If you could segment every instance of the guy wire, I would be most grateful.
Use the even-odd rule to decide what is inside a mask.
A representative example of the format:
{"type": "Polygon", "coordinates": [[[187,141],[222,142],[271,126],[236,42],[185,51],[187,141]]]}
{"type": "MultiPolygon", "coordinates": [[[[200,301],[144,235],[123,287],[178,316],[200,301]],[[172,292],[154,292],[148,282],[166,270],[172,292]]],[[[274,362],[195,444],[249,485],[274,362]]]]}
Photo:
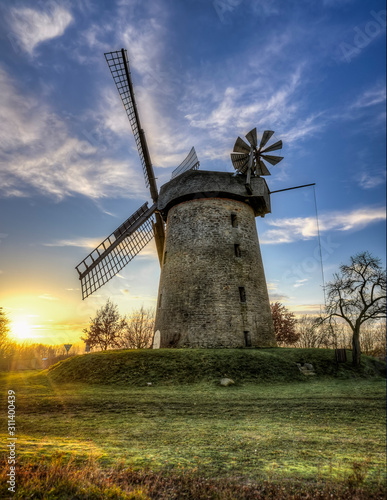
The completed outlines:
{"type": "Polygon", "coordinates": [[[318,212],[316,196],[315,186],[313,186],[314,196],[315,208],[316,216],[317,232],[319,249],[320,259],[321,270],[322,280],[323,290],[324,300],[324,304],[326,307],[326,300],[325,285],[324,272],[322,255],[322,251],[320,235],[319,223],[318,212]]]}

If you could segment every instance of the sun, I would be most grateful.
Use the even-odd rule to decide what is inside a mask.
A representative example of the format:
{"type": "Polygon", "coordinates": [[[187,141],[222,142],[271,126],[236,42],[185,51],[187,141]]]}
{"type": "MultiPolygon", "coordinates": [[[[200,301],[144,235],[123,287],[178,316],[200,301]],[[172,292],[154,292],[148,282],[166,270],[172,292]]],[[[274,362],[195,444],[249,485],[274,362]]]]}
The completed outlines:
{"type": "Polygon", "coordinates": [[[24,320],[18,320],[14,322],[13,323],[11,329],[13,335],[16,341],[22,341],[29,340],[31,337],[31,329],[29,324],[24,320]]]}

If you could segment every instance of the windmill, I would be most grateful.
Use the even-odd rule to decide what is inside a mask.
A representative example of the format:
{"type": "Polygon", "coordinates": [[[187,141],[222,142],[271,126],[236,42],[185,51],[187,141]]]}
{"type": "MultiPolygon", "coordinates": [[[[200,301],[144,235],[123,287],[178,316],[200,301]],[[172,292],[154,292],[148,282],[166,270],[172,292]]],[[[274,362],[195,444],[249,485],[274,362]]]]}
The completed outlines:
{"type": "Polygon", "coordinates": [[[199,162],[194,148],[172,174],[172,178],[158,190],[144,132],[141,126],[133,89],[126,50],[104,54],[131,125],[145,178],[153,203],[150,207],[145,203],[111,234],[76,267],[81,281],[83,300],[112,278],[143,249],[154,236],[161,268],[155,323],[154,347],[262,347],[276,345],[269,300],[255,221],[255,217],[270,213],[270,193],[287,190],[270,191],[263,176],[271,175],[265,163],[276,165],[283,158],[266,154],[281,149],[282,141],[269,144],[274,132],[265,130],[259,142],[255,128],[245,136],[249,143],[238,137],[231,157],[236,173],[198,170],[199,162]]]}
{"type": "MultiPolygon", "coordinates": [[[[121,50],[104,54],[123,104],[131,126],[140,158],[146,185],[149,189],[153,204],[149,208],[147,201],[124,222],[84,259],[76,267],[82,287],[82,298],[84,299],[97,290],[113,277],[127,264],[154,238],[160,263],[162,262],[165,237],[164,222],[157,209],[158,193],[157,185],[144,131],[141,125],[131,78],[126,50],[121,50]]],[[[190,169],[197,169],[200,165],[193,147],[187,157],[172,174],[172,177],[190,169]]]]}
{"type": "Polygon", "coordinates": [[[158,206],[163,217],[167,222],[167,232],[158,298],[158,305],[155,323],[155,344],[167,347],[258,347],[275,345],[275,341],[270,306],[255,221],[257,215],[263,216],[270,211],[270,192],[262,176],[271,175],[265,162],[275,165],[284,158],[266,154],[282,148],[282,141],[266,145],[275,132],[265,130],[258,145],[257,131],[255,127],[246,135],[249,145],[238,136],[231,159],[237,175],[221,172],[187,172],[161,187],[158,206]]]}

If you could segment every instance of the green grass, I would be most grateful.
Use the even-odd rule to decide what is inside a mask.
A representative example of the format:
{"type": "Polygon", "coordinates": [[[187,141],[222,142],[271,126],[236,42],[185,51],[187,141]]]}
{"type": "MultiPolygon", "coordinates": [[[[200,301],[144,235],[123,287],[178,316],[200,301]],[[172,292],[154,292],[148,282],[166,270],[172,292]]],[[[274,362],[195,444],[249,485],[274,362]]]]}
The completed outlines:
{"type": "MultiPolygon", "coordinates": [[[[15,389],[17,401],[17,453],[22,464],[42,456],[50,458],[59,452],[67,459],[72,456],[75,464],[92,456],[103,470],[111,470],[121,459],[125,466],[136,472],[147,470],[162,476],[212,478],[227,478],[227,483],[235,479],[240,485],[291,482],[317,486],[321,482],[348,486],[354,482],[364,490],[385,484],[385,381],[381,376],[383,364],[364,356],[362,366],[355,370],[350,363],[338,366],[332,362],[332,350],[265,349],[261,350],[230,350],[204,351],[188,350],[111,352],[77,357],[60,364],[48,373],[20,372],[0,375],[0,384],[6,389],[15,389]],[[308,378],[298,372],[296,361],[313,362],[317,376],[308,378]],[[227,387],[218,386],[219,377],[224,375],[234,378],[236,385],[227,387]],[[85,382],[75,382],[76,375],[85,382]]],[[[2,458],[6,456],[4,444],[1,453],[2,458]]]]}
{"type": "Polygon", "coordinates": [[[73,381],[102,384],[144,385],[148,382],[159,385],[176,385],[206,382],[218,383],[220,377],[225,376],[231,377],[237,384],[247,383],[305,381],[305,376],[299,372],[296,363],[308,362],[313,364],[318,377],[339,377],[344,378],[382,376],[385,372],[385,363],[363,355],[360,368],[352,367],[351,351],[348,351],[348,361],[343,364],[336,364],[333,350],[325,349],[314,349],[271,348],[267,349],[172,349],[150,350],[122,350],[102,352],[70,358],[50,368],[50,377],[58,383],[73,381]]]}

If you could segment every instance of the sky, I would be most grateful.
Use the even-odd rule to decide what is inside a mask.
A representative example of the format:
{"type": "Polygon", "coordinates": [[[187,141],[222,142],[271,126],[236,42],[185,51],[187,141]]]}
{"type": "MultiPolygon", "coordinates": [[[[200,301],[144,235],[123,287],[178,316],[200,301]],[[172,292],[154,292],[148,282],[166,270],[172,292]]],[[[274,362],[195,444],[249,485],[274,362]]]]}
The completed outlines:
{"type": "Polygon", "coordinates": [[[386,10],[383,1],[341,0],[221,0],[0,1],[0,305],[7,313],[19,340],[58,344],[78,341],[91,316],[110,298],[124,315],[141,306],[155,307],[160,270],[153,241],[115,278],[83,302],[75,265],[149,198],[128,120],[103,54],[124,48],[128,51],[136,97],[159,187],[169,180],[171,173],[194,145],[203,170],[234,171],[229,157],[236,139],[256,126],[258,131],[274,130],[276,140],[283,139],[283,162],[270,169],[272,175],[266,178],[271,191],[316,182],[314,187],[271,194],[272,213],[256,220],[270,299],[280,302],[297,314],[317,314],[324,305],[323,286],[352,255],[368,250],[385,264],[385,141],[385,82],[386,10]],[[315,199],[317,203],[321,248],[318,241],[315,199]]]}

